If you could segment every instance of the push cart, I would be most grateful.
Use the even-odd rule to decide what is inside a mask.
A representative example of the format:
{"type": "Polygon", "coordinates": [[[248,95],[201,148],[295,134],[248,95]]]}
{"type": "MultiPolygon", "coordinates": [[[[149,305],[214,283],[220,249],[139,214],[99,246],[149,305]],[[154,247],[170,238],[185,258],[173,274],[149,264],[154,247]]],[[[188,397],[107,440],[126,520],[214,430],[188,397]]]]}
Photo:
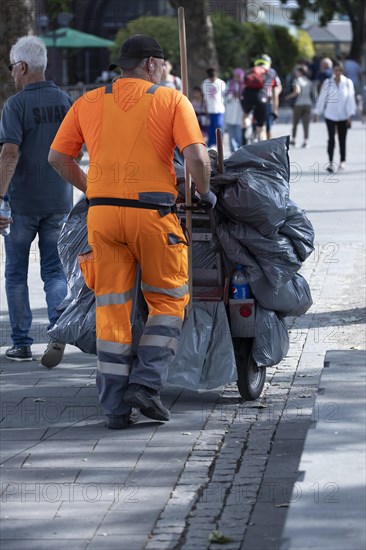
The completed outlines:
{"type": "MultiPolygon", "coordinates": [[[[188,207],[192,217],[191,241],[192,253],[192,299],[193,305],[198,302],[224,302],[230,328],[230,335],[235,354],[237,373],[237,384],[240,395],[246,400],[255,400],[260,396],[265,382],[266,372],[266,367],[258,367],[253,359],[251,352],[255,330],[255,299],[230,299],[230,283],[231,273],[224,260],[224,253],[215,234],[216,218],[214,211],[205,209],[198,203],[192,205],[188,207]]],[[[222,159],[222,138],[220,130],[217,134],[218,161],[220,166],[222,159]]],[[[178,216],[185,224],[187,205],[181,205],[178,209],[178,216]]]]}

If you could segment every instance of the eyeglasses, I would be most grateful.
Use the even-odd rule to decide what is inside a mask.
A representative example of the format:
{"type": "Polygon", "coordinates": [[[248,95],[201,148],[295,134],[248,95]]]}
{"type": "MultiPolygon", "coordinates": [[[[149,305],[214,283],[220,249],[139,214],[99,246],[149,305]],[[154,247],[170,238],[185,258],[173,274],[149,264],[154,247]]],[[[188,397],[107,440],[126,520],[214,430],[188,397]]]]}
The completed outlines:
{"type": "Polygon", "coordinates": [[[8,68],[11,73],[13,69],[14,64],[15,65],[18,64],[23,62],[24,61],[19,61],[8,65],[8,68]]]}

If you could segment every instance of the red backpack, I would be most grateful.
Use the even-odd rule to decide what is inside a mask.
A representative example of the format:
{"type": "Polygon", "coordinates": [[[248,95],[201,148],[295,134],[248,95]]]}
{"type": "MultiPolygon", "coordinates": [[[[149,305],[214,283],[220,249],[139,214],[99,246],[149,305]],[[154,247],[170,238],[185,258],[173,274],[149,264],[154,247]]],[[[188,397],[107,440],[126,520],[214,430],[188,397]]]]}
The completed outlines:
{"type": "Polygon", "coordinates": [[[263,66],[256,66],[251,68],[247,71],[245,73],[244,81],[245,87],[253,89],[258,89],[258,90],[263,88],[265,84],[265,74],[267,73],[267,69],[263,66]]]}

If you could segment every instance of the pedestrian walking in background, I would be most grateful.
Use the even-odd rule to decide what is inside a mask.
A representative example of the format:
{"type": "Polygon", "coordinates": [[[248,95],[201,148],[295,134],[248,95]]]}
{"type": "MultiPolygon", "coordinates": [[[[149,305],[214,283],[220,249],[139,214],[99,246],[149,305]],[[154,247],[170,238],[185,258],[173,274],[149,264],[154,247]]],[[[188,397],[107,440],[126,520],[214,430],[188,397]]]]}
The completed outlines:
{"type": "Polygon", "coordinates": [[[282,87],[276,71],[271,68],[271,60],[270,56],[263,54],[256,59],[253,66],[245,72],[244,84],[244,88],[242,100],[244,127],[248,128],[253,124],[249,115],[253,113],[256,123],[256,134],[260,140],[270,139],[271,135],[271,129],[273,118],[278,116],[278,100],[282,87]]]}
{"type": "Polygon", "coordinates": [[[197,118],[203,136],[207,141],[208,134],[207,129],[208,131],[209,121],[207,110],[207,105],[204,98],[201,88],[199,86],[195,86],[193,90],[191,102],[195,111],[197,118]]]}
{"type": "Polygon", "coordinates": [[[304,134],[304,140],[302,146],[304,148],[308,147],[309,127],[312,107],[315,97],[313,84],[307,76],[307,72],[306,67],[295,67],[295,79],[293,83],[293,91],[284,97],[287,100],[295,99],[293,110],[293,118],[292,137],[290,142],[294,147],[296,144],[296,136],[298,123],[301,121],[303,126],[304,134]]]}
{"type": "Polygon", "coordinates": [[[355,92],[356,110],[356,114],[362,119],[364,118],[362,116],[364,108],[364,101],[363,97],[364,93],[362,83],[362,72],[360,64],[354,59],[353,59],[348,55],[343,63],[344,71],[344,75],[348,78],[352,80],[354,87],[355,92]]]}
{"type": "Polygon", "coordinates": [[[327,79],[332,77],[333,71],[333,61],[329,58],[325,57],[320,60],[319,66],[319,70],[316,76],[317,84],[317,90],[318,94],[319,94],[323,84],[327,79]]]}
{"type": "Polygon", "coordinates": [[[232,78],[227,82],[225,104],[225,126],[229,136],[230,150],[233,154],[242,144],[242,124],[243,112],[240,100],[242,96],[244,85],[244,71],[240,68],[234,69],[232,78]]]}
{"type": "Polygon", "coordinates": [[[208,142],[208,147],[216,146],[216,129],[220,128],[223,133],[224,131],[225,96],[225,91],[226,85],[224,81],[218,77],[216,69],[210,67],[207,71],[208,78],[203,81],[202,86],[202,92],[207,105],[207,111],[209,115],[208,142]]]}
{"type": "MultiPolygon", "coordinates": [[[[266,124],[266,135],[267,139],[272,139],[272,128],[274,121],[278,118],[279,106],[279,97],[282,91],[282,86],[281,81],[276,70],[271,66],[272,62],[270,56],[265,54],[261,57],[265,62],[264,66],[268,66],[268,71],[266,84],[267,100],[266,109],[267,107],[266,124]]],[[[262,61],[257,60],[257,64],[262,61]]]]}
{"type": "Polygon", "coordinates": [[[348,78],[352,80],[354,86],[356,98],[357,95],[362,93],[362,73],[360,64],[355,60],[348,55],[343,63],[344,71],[344,75],[348,78]]]}
{"type": "Polygon", "coordinates": [[[182,89],[182,84],[181,79],[177,76],[176,76],[170,73],[173,68],[172,64],[170,63],[169,59],[165,59],[164,61],[162,78],[160,84],[160,85],[168,87],[179,90],[180,92],[182,89]]]}
{"type": "Polygon", "coordinates": [[[331,173],[336,172],[336,166],[333,162],[335,143],[335,134],[337,130],[339,144],[340,156],[340,160],[339,169],[344,171],[346,158],[346,141],[347,131],[351,124],[352,117],[356,111],[355,93],[353,84],[351,80],[343,75],[343,67],[340,62],[333,67],[333,76],[325,81],[321,89],[319,97],[314,113],[314,121],[316,122],[321,114],[324,114],[328,132],[328,143],[327,148],[329,163],[326,170],[331,173]]]}
{"type": "MultiPolygon", "coordinates": [[[[40,254],[40,269],[47,301],[49,328],[53,327],[59,316],[57,308],[67,293],[67,281],[58,254],[57,243],[61,227],[73,203],[72,187],[48,165],[49,148],[64,117],[71,105],[71,99],[52,82],[44,80],[47,63],[47,51],[43,42],[35,36],[23,36],[11,47],[9,67],[17,89],[21,90],[6,101],[2,114],[0,126],[0,141],[2,148],[0,159],[0,202],[8,194],[10,198],[12,217],[10,234],[4,237],[6,254],[5,273],[6,290],[13,346],[4,353],[8,359],[19,361],[32,361],[31,346],[34,340],[30,335],[32,320],[27,279],[30,248],[37,235],[40,254]]],[[[43,365],[50,368],[56,366],[62,359],[65,345],[52,339],[41,361],[43,365]]],[[[7,220],[0,217],[0,230],[9,225],[7,220]]]]}
{"type": "Polygon", "coordinates": [[[159,44],[151,37],[144,35],[133,35],[122,44],[119,59],[110,68],[120,67],[122,74],[113,84],[99,90],[99,100],[95,101],[95,91],[77,100],[68,113],[51,147],[49,158],[51,165],[62,175],[71,174],[71,184],[87,194],[89,201],[88,236],[91,252],[80,257],[80,265],[87,285],[94,291],[96,300],[97,351],[97,384],[100,402],[108,417],[108,428],[121,429],[127,426],[132,406],[139,408],[144,415],[155,420],[169,421],[169,412],[161,402],[160,393],[175,355],[181,331],[185,307],[189,300],[188,289],[187,242],[175,212],[177,192],[173,160],[174,150],[177,145],[186,159],[188,169],[202,198],[214,206],[216,198],[209,188],[210,162],[194,110],[188,98],[176,90],[159,86],[164,66],[164,54],[159,44]],[[141,268],[141,288],[148,307],[149,316],[135,355],[132,346],[131,316],[133,291],[138,263],[141,268]],[[88,149],[91,165],[97,167],[98,178],[91,169],[87,177],[75,161],[83,142],[88,149]]]}

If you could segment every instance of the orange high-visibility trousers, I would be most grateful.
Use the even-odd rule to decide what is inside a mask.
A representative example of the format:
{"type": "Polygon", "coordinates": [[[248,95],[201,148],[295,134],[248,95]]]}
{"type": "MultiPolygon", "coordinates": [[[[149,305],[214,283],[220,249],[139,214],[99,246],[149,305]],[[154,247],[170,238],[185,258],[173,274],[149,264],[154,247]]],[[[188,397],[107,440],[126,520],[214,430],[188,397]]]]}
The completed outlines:
{"type": "MultiPolygon", "coordinates": [[[[123,395],[129,383],[137,383],[159,390],[165,382],[169,366],[174,358],[180,336],[185,307],[188,301],[188,275],[187,246],[183,232],[176,215],[172,213],[162,215],[156,210],[120,206],[96,205],[88,207],[88,240],[93,252],[81,257],[80,265],[88,286],[94,290],[96,302],[97,381],[100,403],[107,414],[127,414],[131,407],[123,402],[123,395]],[[131,316],[133,288],[135,283],[137,264],[141,265],[142,289],[148,308],[148,319],[135,355],[132,350],[131,316]]],[[[177,193],[174,179],[168,164],[159,157],[150,138],[148,130],[148,113],[156,86],[152,86],[132,107],[125,111],[121,110],[108,86],[104,99],[103,116],[99,151],[92,160],[94,170],[88,175],[87,194],[89,199],[101,197],[133,199],[156,204],[173,204],[177,193]]]]}
{"type": "Polygon", "coordinates": [[[96,327],[98,366],[98,386],[101,404],[108,414],[125,414],[130,409],[123,401],[123,393],[129,383],[139,383],[158,390],[163,386],[167,376],[168,368],[174,358],[180,336],[185,307],[188,301],[187,272],[187,247],[182,230],[175,214],[169,214],[163,217],[156,211],[113,206],[93,206],[88,211],[88,239],[93,252],[82,257],[80,264],[87,283],[95,291],[96,305],[96,327]],[[149,316],[137,350],[137,358],[132,352],[131,311],[137,263],[141,265],[142,281],[142,290],[149,309],[149,316]]]}

